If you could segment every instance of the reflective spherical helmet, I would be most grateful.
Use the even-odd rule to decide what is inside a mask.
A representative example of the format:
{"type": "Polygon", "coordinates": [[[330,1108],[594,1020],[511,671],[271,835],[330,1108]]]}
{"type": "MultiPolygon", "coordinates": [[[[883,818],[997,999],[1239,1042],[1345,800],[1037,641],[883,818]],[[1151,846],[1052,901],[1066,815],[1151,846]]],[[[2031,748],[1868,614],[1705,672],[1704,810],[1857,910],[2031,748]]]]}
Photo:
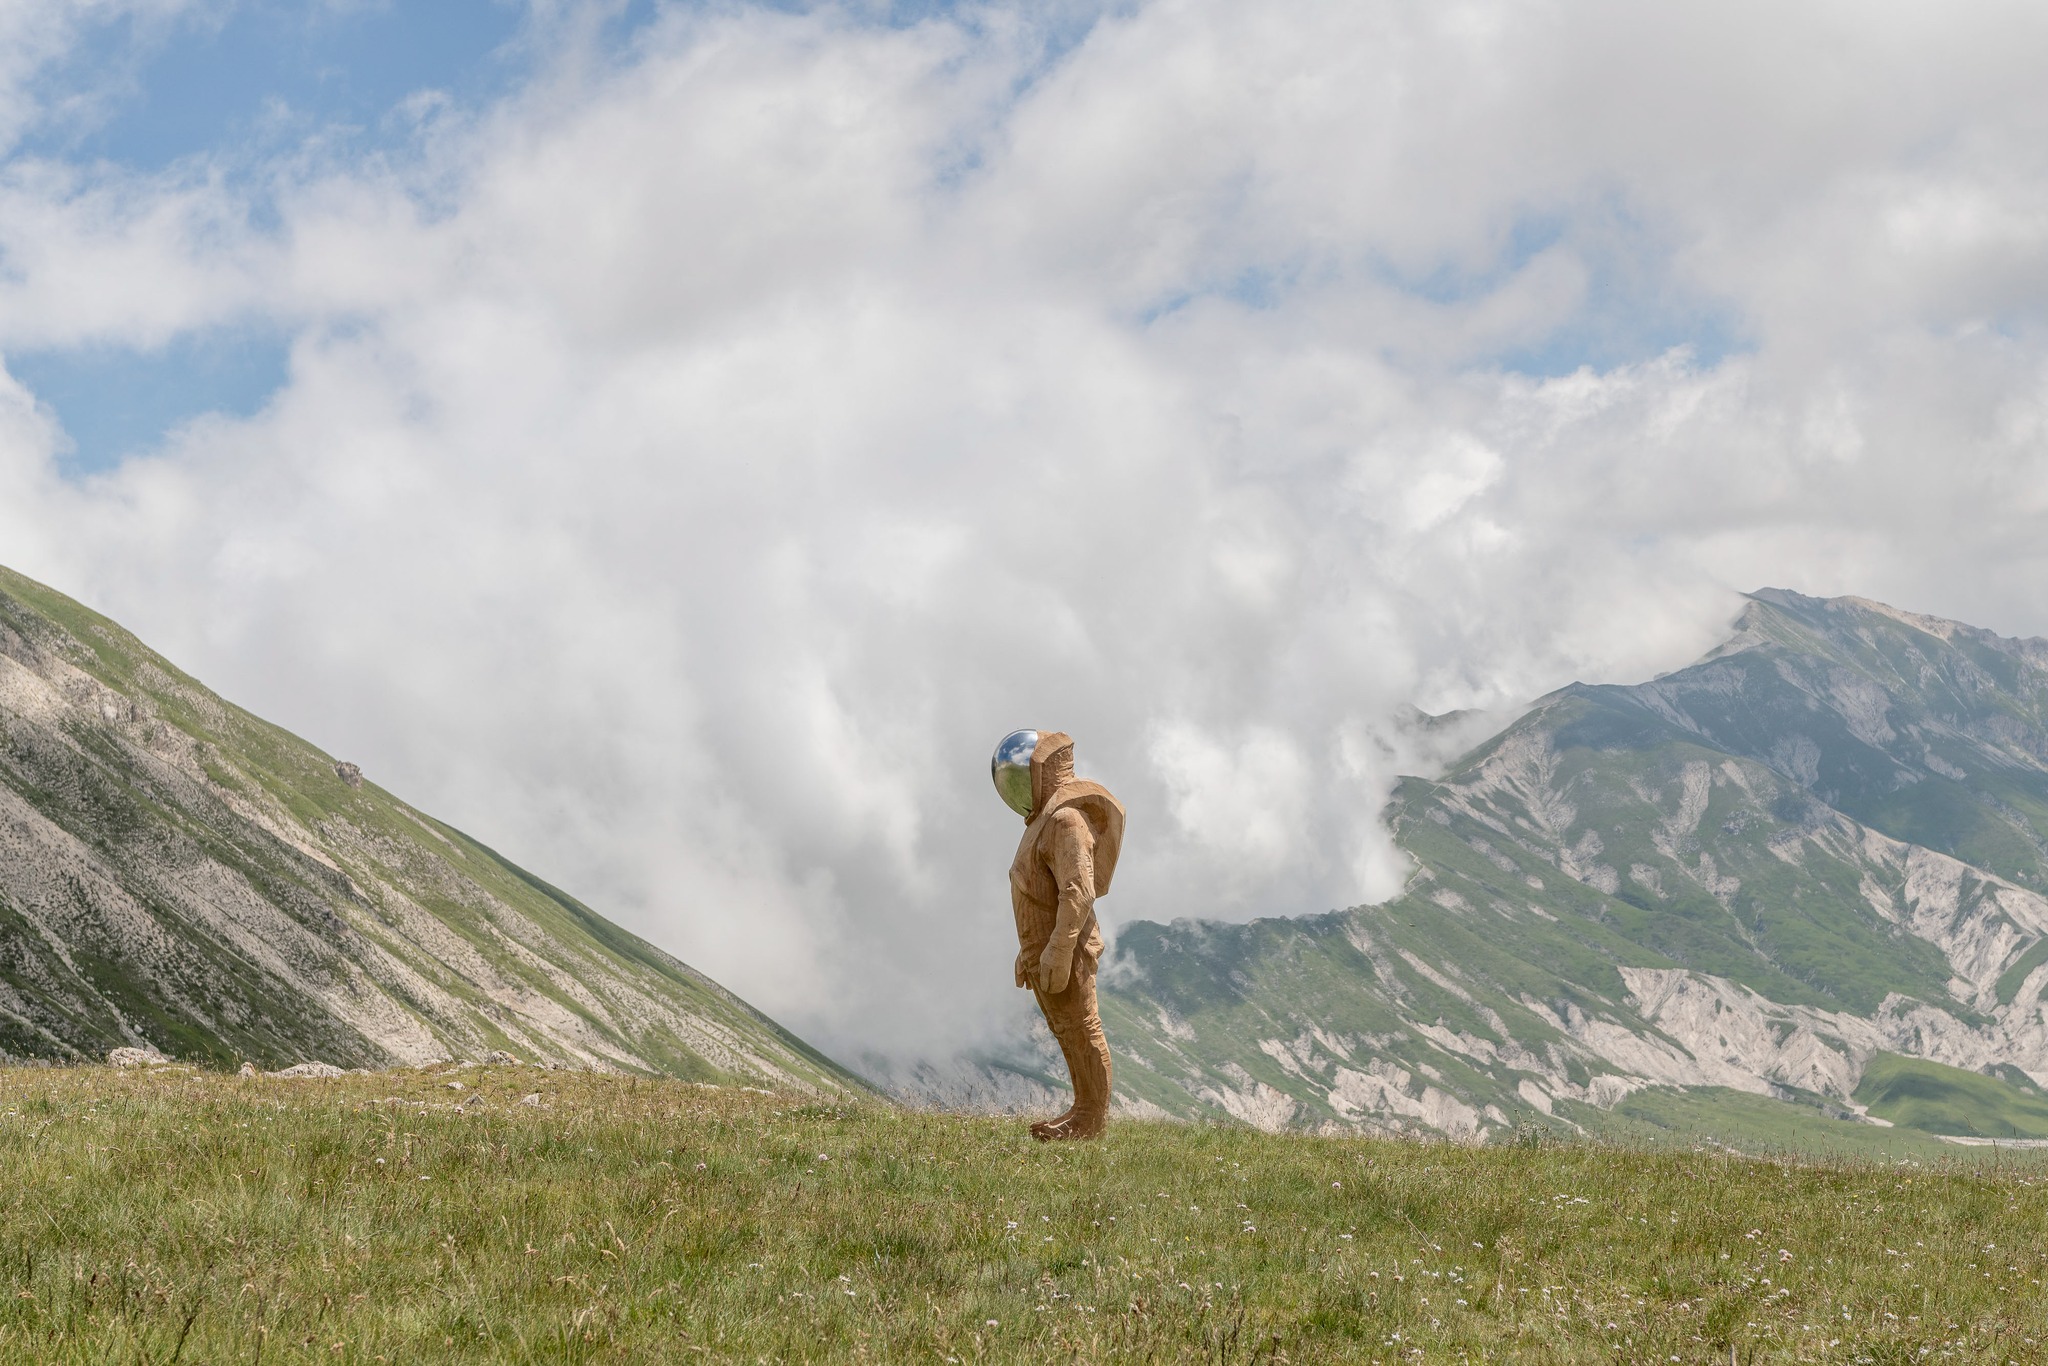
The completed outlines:
{"type": "Polygon", "coordinates": [[[1031,760],[1039,741],[1039,731],[1021,728],[1006,735],[995,748],[991,763],[992,776],[997,792],[1005,804],[1022,816],[1029,818],[1032,806],[1031,760]]]}

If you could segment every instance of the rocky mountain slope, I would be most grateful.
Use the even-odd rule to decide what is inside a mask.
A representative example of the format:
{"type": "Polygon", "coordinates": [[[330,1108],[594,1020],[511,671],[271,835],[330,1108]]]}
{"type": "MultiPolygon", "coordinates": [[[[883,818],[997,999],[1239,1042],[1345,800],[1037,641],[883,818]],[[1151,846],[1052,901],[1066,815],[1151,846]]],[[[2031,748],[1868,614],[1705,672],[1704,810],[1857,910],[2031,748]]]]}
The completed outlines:
{"type": "Polygon", "coordinates": [[[123,1045],[216,1064],[379,1066],[484,1057],[497,1050],[568,1066],[832,1091],[862,1083],[711,981],[454,830],[413,809],[310,745],[224,702],[113,624],[45,587],[0,569],[0,1060],[97,1058],[123,1045]]]}
{"type": "Polygon", "coordinates": [[[1266,1128],[1395,1129],[1479,1139],[1525,1125],[1609,1130],[1625,1119],[1682,1130],[1700,1124],[1699,1097],[1715,1098],[1754,1135],[1801,1137],[1892,1118],[1923,1130],[1996,1138],[2048,1138],[2048,1017],[2048,640],[2017,640],[1856,599],[1818,600],[1770,589],[1752,596],[1732,638],[1694,666],[1636,687],[1565,687],[1432,780],[1404,779],[1388,811],[1394,834],[1419,865],[1403,895],[1388,903],[1304,919],[1126,925],[1106,976],[1105,1017],[1119,1056],[1118,1088],[1130,1108],[1188,1116],[1227,1114],[1266,1128]]]}

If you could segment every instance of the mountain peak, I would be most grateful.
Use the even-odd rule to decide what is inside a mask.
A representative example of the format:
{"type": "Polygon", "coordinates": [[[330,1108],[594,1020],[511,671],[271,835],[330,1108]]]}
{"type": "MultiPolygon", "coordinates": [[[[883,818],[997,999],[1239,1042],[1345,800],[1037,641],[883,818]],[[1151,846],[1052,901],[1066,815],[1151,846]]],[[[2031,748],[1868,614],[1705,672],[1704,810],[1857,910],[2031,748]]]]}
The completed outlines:
{"type": "Polygon", "coordinates": [[[1404,779],[1389,810],[1391,829],[1417,870],[1396,899],[1338,915],[1197,933],[1191,923],[1125,926],[1105,1007],[1139,1101],[1177,1114],[1221,1110],[1263,1126],[1402,1129],[1480,1138],[1530,1123],[1603,1131],[1625,1122],[1696,1128],[1746,1114],[1780,1143],[1801,1132],[1839,1147],[1875,1141],[1860,1108],[1892,1105],[1865,1075],[1961,1066],[2021,1124],[2048,1073],[2048,647],[1857,598],[1819,598],[1768,587],[1750,595],[1728,641],[1697,663],[1644,684],[1561,688],[1450,766],[1441,780],[1404,779]]]}
{"type": "Polygon", "coordinates": [[[1828,629],[1836,625],[1838,617],[1853,620],[1874,616],[1885,618],[1945,641],[1950,640],[1960,631],[1987,635],[1991,634],[1949,619],[1909,611],[1872,599],[1851,595],[1823,598],[1808,596],[1787,589],[1763,588],[1744,596],[1750,600],[1781,611],[1819,629],[1828,629]]]}

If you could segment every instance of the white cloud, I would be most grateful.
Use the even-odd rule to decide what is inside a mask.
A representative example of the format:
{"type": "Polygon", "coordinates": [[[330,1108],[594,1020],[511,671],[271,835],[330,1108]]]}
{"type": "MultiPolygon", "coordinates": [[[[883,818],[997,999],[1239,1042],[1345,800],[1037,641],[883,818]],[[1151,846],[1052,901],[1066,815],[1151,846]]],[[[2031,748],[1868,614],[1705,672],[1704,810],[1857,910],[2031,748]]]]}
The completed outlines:
{"type": "Polygon", "coordinates": [[[1258,726],[1240,738],[1216,735],[1185,723],[1163,722],[1155,726],[1148,755],[1167,793],[1169,815],[1230,896],[1256,895],[1265,884],[1286,874],[1289,863],[1317,860],[1324,852],[1307,846],[1311,768],[1293,738],[1275,727],[1258,726]]]}
{"type": "Polygon", "coordinates": [[[2038,7],[1268,4],[1167,0],[1109,11],[1070,49],[1001,7],[890,29],[847,11],[671,10],[616,60],[579,43],[503,106],[436,112],[411,162],[282,161],[256,190],[188,163],[174,181],[16,161],[0,178],[0,347],[94,338],[147,343],[231,316],[265,316],[295,330],[290,385],[252,419],[199,421],[154,457],[82,486],[54,476],[47,414],[0,393],[0,558],[91,598],[237,699],[314,738],[830,1042],[882,1046],[970,1038],[1010,1010],[1004,871],[1016,828],[986,786],[986,750],[1012,726],[1062,727],[1133,810],[1129,850],[1108,910],[1118,917],[1315,911],[1387,892],[1403,869],[1373,819],[1394,776],[1431,752],[1398,708],[1498,707],[1580,676],[1628,680],[1686,662],[1760,583],[1864,593],[2013,630],[2048,630],[2038,599],[2048,380],[2042,313],[2048,251],[2038,7]],[[1504,355],[1566,344],[1621,356],[1554,379],[1508,372],[1504,355]]]}

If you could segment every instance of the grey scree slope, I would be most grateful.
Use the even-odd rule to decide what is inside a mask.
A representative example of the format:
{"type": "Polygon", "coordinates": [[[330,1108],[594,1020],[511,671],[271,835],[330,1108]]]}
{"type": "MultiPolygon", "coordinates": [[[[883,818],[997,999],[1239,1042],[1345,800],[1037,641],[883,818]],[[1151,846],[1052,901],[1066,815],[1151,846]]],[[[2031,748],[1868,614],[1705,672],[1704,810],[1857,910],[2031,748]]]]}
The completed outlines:
{"type": "MultiPolygon", "coordinates": [[[[1771,589],[1752,595],[1732,638],[1697,664],[1638,687],[1565,687],[1433,780],[1403,779],[1387,817],[1417,867],[1403,894],[1384,905],[1235,925],[1192,919],[1123,925],[1104,976],[1104,1013],[1124,1112],[1236,1118],[1265,1128],[1411,1132],[1485,1140],[1524,1126],[1610,1132],[1628,1118],[1696,1132],[1740,1117],[1746,1140],[1879,1139],[1866,1113],[1921,1097],[1903,1123],[1957,1135],[2048,1137],[2048,1026],[2042,1008],[2048,958],[2048,641],[2014,639],[1852,598],[1820,600],[1771,589]]],[[[898,1080],[905,1094],[997,1104],[1049,1095],[1050,1061],[1022,1055],[898,1080]]]]}
{"type": "Polygon", "coordinates": [[[231,1066],[244,1059],[270,1068],[312,1060],[362,1067],[482,1058],[496,1049],[559,1065],[832,1092],[866,1089],[856,1078],[711,981],[454,830],[416,811],[299,739],[224,702],[118,627],[50,589],[0,569],[0,1060],[99,1058],[117,1046],[150,1046],[176,1058],[231,1066]]]}

